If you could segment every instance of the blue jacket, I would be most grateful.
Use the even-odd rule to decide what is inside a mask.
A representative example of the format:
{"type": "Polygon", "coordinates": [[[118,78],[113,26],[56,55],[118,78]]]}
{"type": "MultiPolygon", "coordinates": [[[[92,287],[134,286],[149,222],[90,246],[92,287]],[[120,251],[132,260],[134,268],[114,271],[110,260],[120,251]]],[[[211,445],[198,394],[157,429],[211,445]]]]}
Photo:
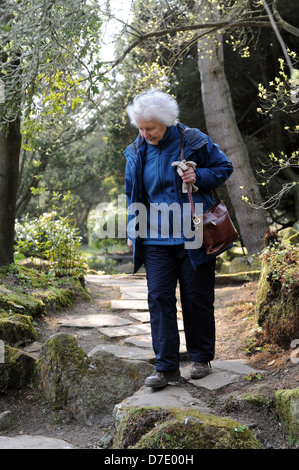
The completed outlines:
{"type": "MultiPolygon", "coordinates": [[[[210,138],[199,130],[190,128],[180,123],[172,127],[172,135],[179,133],[186,129],[183,142],[185,160],[192,160],[197,163],[195,183],[199,190],[193,193],[193,197],[194,203],[203,203],[203,213],[215,203],[210,189],[218,188],[233,172],[233,167],[231,163],[218,146],[212,142],[210,138]]],[[[147,147],[147,143],[145,139],[138,135],[137,139],[125,149],[124,154],[126,158],[125,181],[125,190],[128,206],[134,203],[139,203],[146,204],[146,197],[144,193],[143,182],[143,169],[146,156],[147,147]]],[[[204,247],[195,249],[188,249],[189,258],[194,268],[199,265],[215,257],[206,255],[204,247]]],[[[142,249],[140,237],[132,238],[133,244],[133,251],[134,273],[138,271],[143,263],[142,249]]],[[[170,169],[175,172],[174,197],[174,201],[182,205],[188,202],[188,195],[182,192],[182,181],[180,177],[173,168],[170,169]]],[[[174,151],[174,159],[180,160],[180,150],[179,145],[174,151]]],[[[129,214],[128,222],[135,216],[129,214]]]]}

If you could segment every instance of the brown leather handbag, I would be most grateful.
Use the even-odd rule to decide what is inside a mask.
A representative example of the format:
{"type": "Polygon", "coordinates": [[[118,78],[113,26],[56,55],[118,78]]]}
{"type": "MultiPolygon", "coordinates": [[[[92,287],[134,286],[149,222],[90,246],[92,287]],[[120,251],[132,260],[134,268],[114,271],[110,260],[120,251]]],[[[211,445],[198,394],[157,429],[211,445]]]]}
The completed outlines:
{"type": "MultiPolygon", "coordinates": [[[[215,200],[215,204],[210,207],[202,216],[203,230],[203,244],[208,255],[216,255],[222,252],[240,237],[229,215],[226,205],[219,197],[215,189],[212,189],[213,196],[215,200]]],[[[190,184],[186,184],[189,201],[191,206],[193,219],[198,218],[195,213],[195,209],[190,184]]],[[[183,131],[181,139],[181,160],[184,160],[183,138],[184,134],[183,131]]]]}
{"type": "Polygon", "coordinates": [[[232,222],[225,204],[219,197],[216,190],[212,190],[213,195],[215,200],[215,204],[209,208],[207,210],[203,215],[203,244],[208,255],[216,255],[223,251],[239,238],[239,235],[232,222]]]}

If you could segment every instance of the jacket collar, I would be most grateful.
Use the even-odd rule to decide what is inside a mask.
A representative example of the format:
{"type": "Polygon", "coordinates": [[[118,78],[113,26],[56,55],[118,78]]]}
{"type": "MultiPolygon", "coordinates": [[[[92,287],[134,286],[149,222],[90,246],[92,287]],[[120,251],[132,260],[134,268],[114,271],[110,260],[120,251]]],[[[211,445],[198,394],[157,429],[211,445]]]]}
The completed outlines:
{"type": "MultiPolygon", "coordinates": [[[[190,150],[199,148],[206,144],[207,140],[206,136],[202,132],[197,129],[191,128],[179,122],[176,125],[181,133],[185,130],[185,137],[184,135],[185,146],[188,147],[190,146],[190,150]]],[[[139,134],[133,143],[128,146],[127,150],[131,151],[136,155],[139,150],[142,150],[142,147],[146,145],[146,140],[139,134]]],[[[127,152],[125,150],[124,155],[127,156],[127,152]]]]}

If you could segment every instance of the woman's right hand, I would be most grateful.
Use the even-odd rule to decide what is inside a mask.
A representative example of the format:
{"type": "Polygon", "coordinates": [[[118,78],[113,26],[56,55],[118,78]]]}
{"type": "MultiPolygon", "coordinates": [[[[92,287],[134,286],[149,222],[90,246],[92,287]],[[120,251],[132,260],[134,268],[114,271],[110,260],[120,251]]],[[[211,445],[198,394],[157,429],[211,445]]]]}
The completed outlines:
{"type": "Polygon", "coordinates": [[[131,241],[128,237],[127,241],[127,245],[130,249],[133,253],[133,244],[132,239],[131,241]]]}

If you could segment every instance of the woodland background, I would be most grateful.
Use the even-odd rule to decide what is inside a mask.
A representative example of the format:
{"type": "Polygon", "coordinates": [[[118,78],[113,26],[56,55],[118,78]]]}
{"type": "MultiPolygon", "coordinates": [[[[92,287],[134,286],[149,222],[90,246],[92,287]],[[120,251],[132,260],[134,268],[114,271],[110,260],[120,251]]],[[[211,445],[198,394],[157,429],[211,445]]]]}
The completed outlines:
{"type": "Polygon", "coordinates": [[[1,33],[0,76],[0,266],[5,266],[29,254],[58,259],[62,256],[74,258],[81,243],[100,249],[119,244],[126,250],[126,239],[100,239],[95,232],[97,205],[106,203],[109,211],[119,195],[124,193],[124,177],[125,159],[121,152],[137,135],[137,130],[130,125],[125,110],[136,94],[153,86],[171,93],[177,98],[180,109],[180,121],[208,133],[233,162],[236,171],[219,193],[229,205],[235,223],[241,235],[241,243],[250,255],[260,251],[266,228],[271,227],[279,230],[294,225],[299,219],[298,152],[298,77],[299,11],[295,1],[289,0],[261,1],[217,0],[168,0],[128,1],[130,15],[112,10],[112,2],[63,0],[0,0],[1,33]],[[114,50],[108,60],[102,58],[109,26],[110,35],[108,41],[114,50]]]}

